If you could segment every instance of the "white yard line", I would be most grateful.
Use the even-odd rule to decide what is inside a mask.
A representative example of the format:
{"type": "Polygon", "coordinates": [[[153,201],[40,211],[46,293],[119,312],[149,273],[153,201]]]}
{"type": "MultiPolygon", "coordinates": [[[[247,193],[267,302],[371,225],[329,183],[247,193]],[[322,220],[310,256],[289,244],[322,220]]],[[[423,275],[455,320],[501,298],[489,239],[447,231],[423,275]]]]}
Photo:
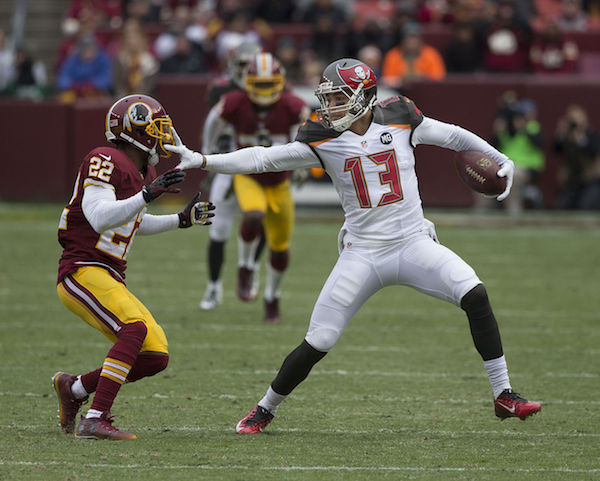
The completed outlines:
{"type": "Polygon", "coordinates": [[[6,461],[0,460],[0,465],[13,466],[56,466],[61,467],[125,469],[139,469],[154,470],[158,469],[169,470],[181,469],[203,471],[203,470],[226,471],[236,470],[241,471],[273,471],[277,472],[302,471],[341,471],[354,472],[358,471],[371,472],[470,472],[542,473],[592,474],[600,472],[600,468],[586,469],[558,468],[496,467],[449,467],[444,466],[434,467],[412,466],[299,466],[267,466],[201,465],[168,465],[134,464],[88,463],[61,461],[63,462],[49,461],[41,462],[19,461],[6,461]]]}

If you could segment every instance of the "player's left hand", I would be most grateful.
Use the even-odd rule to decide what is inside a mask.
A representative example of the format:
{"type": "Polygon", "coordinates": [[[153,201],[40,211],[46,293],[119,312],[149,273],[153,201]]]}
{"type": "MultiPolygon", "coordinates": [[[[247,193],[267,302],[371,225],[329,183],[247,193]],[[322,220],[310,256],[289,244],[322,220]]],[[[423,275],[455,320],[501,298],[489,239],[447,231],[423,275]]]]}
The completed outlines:
{"type": "Polygon", "coordinates": [[[200,195],[199,191],[183,210],[183,211],[178,214],[179,218],[179,228],[188,228],[194,225],[210,225],[212,222],[208,220],[216,215],[210,211],[215,210],[215,207],[211,202],[204,202],[198,201],[200,195]]]}
{"type": "Polygon", "coordinates": [[[506,177],[506,189],[501,194],[497,196],[497,200],[500,201],[504,200],[509,194],[513,183],[514,171],[514,162],[508,158],[502,165],[497,174],[498,177],[506,177]]]}
{"type": "Polygon", "coordinates": [[[425,218],[423,220],[424,228],[425,232],[437,243],[439,244],[439,242],[435,228],[435,227],[434,223],[429,220],[425,218]]]}

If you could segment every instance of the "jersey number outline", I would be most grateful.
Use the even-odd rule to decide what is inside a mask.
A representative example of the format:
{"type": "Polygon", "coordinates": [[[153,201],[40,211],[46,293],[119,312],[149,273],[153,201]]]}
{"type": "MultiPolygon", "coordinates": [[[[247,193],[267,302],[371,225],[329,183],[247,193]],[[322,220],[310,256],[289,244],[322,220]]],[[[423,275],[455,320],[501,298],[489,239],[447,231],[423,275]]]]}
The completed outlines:
{"type": "MultiPolygon", "coordinates": [[[[379,180],[381,185],[389,185],[390,191],[383,194],[378,202],[377,207],[387,205],[404,200],[399,168],[396,159],[395,151],[393,149],[365,156],[376,165],[385,165],[386,169],[379,173],[379,180]]],[[[371,208],[372,206],[367,183],[364,173],[361,157],[345,158],[344,172],[350,172],[352,178],[359,204],[361,208],[371,208]]]]}
{"type": "Polygon", "coordinates": [[[95,156],[90,159],[89,166],[88,177],[96,177],[101,180],[106,182],[110,182],[110,177],[112,173],[114,168],[114,164],[110,161],[106,159],[101,159],[95,156]]]}

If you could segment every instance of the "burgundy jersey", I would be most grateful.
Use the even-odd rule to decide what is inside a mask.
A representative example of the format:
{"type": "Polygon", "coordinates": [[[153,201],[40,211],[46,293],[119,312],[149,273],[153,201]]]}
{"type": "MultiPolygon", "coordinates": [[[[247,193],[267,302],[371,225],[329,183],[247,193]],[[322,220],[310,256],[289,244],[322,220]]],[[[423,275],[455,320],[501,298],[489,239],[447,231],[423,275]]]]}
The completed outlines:
{"type": "Polygon", "coordinates": [[[92,150],[84,159],[79,169],[72,198],[62,212],[58,232],[58,239],[63,248],[63,252],[59,261],[58,282],[62,280],[65,276],[83,266],[99,266],[105,268],[119,281],[123,281],[125,277],[126,259],[132,241],[146,211],[145,206],[136,216],[124,225],[99,233],[94,230],[85,217],[81,205],[84,189],[87,185],[109,185],[114,190],[117,200],[128,198],[140,191],[143,185],[151,183],[157,176],[154,167],[148,166],[145,179],[131,160],[121,151],[112,147],[99,147],[92,150]]]}
{"type": "MultiPolygon", "coordinates": [[[[301,99],[290,92],[284,91],[280,99],[274,104],[267,108],[260,108],[253,104],[243,90],[234,90],[222,96],[223,106],[221,117],[235,127],[238,147],[282,145],[291,141],[290,134],[291,128],[295,125],[300,124],[306,120],[302,115],[306,110],[306,105],[301,99]]],[[[282,182],[290,177],[290,171],[273,172],[251,175],[262,185],[275,185],[282,182]]]]}

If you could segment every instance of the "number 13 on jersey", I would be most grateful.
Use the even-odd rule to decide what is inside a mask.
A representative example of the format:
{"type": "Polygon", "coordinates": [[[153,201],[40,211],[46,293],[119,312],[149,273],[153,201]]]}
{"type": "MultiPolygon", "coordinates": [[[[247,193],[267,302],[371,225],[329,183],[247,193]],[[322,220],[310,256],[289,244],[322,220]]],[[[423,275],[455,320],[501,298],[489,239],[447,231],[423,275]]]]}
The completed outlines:
{"type": "MultiPolygon", "coordinates": [[[[381,186],[388,186],[389,191],[382,194],[376,206],[381,206],[391,204],[403,200],[403,194],[399,170],[394,149],[373,154],[367,155],[366,159],[376,165],[385,165],[386,168],[378,173],[380,183],[371,188],[377,189],[381,186]]],[[[361,208],[371,208],[372,205],[364,169],[362,157],[353,157],[345,160],[344,171],[349,172],[352,178],[359,204],[361,208]]]]}

